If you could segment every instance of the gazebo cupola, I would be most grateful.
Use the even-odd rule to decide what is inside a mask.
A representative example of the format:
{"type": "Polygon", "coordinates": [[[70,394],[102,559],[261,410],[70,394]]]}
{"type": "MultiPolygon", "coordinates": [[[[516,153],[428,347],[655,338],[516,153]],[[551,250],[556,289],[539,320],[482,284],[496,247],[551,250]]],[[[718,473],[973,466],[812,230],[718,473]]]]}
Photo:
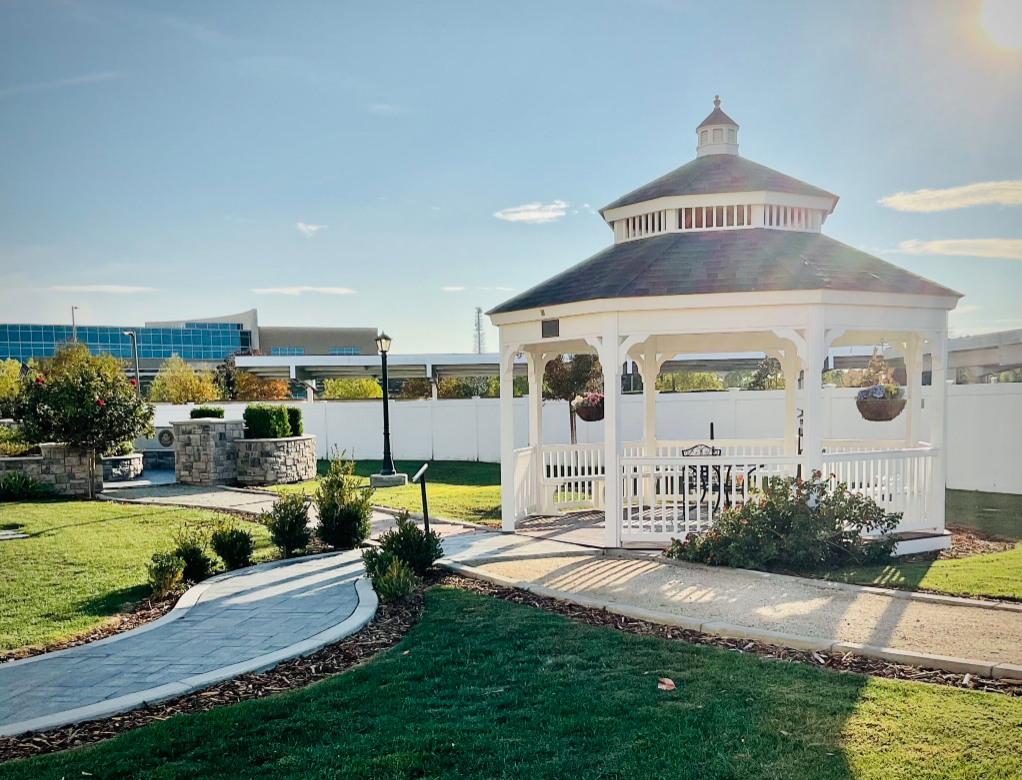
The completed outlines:
{"type": "Polygon", "coordinates": [[[697,152],[697,157],[708,155],[727,154],[738,155],[738,125],[720,109],[721,102],[718,94],[714,100],[714,110],[696,129],[698,139],[697,152]]]}

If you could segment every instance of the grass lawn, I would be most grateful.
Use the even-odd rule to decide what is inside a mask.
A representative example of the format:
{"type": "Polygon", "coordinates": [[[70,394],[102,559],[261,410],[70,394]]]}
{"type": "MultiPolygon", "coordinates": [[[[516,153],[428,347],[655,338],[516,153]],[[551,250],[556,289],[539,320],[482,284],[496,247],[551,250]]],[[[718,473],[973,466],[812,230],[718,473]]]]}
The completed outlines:
{"type": "MultiPolygon", "coordinates": [[[[500,525],[500,465],[491,463],[448,461],[431,462],[426,476],[430,514],[440,517],[477,522],[493,526],[500,525]]],[[[421,513],[421,498],[420,485],[410,483],[404,487],[381,489],[376,491],[373,497],[373,504],[421,513]]],[[[355,473],[368,481],[369,476],[380,471],[380,461],[357,461],[355,473]]],[[[273,488],[281,492],[303,491],[310,495],[316,491],[316,481],[311,481],[290,485],[281,485],[273,488]]],[[[421,461],[404,462],[399,460],[395,465],[398,471],[413,476],[422,465],[421,461]]],[[[326,473],[328,461],[319,461],[319,474],[326,473]]]]}
{"type": "Polygon", "coordinates": [[[1022,541],[1022,495],[1016,495],[955,490],[948,489],[946,493],[946,523],[951,526],[958,525],[965,526],[999,537],[1022,541]]]}
{"type": "MultiPolygon", "coordinates": [[[[102,502],[54,501],[0,504],[0,528],[28,534],[28,538],[0,542],[0,650],[51,643],[93,627],[148,595],[146,564],[154,552],[170,548],[173,534],[180,523],[212,519],[211,512],[184,508],[131,506],[102,502]]],[[[252,522],[244,525],[256,536],[256,559],[266,559],[274,554],[265,528],[252,522]]]]}
{"type": "Polygon", "coordinates": [[[120,778],[499,778],[669,778],[792,779],[1017,778],[1022,770],[1022,701],[1003,696],[861,677],[576,624],[542,611],[448,588],[429,592],[425,616],[402,643],[356,669],[305,689],[192,716],[178,716],[92,747],[0,766],[0,780],[85,777],[120,778]],[[657,691],[659,676],[673,678],[677,691],[657,691]]]}

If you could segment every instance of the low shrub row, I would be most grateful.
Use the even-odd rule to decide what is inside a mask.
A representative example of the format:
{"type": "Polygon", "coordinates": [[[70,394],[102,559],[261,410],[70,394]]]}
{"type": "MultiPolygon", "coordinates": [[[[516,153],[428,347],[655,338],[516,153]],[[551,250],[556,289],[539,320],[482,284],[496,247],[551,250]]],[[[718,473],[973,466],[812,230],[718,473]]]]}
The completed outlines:
{"type": "Polygon", "coordinates": [[[202,405],[191,408],[190,415],[190,419],[203,419],[208,418],[219,419],[223,419],[225,415],[225,411],[223,407],[206,405],[202,405]]]}
{"type": "Polygon", "coordinates": [[[216,555],[227,571],[251,565],[254,548],[253,535],[235,523],[232,518],[218,515],[211,524],[181,525],[174,534],[174,549],[153,555],[148,566],[149,583],[154,598],[162,599],[183,584],[201,582],[213,574],[218,568],[218,563],[211,553],[216,555]]]}
{"type": "Polygon", "coordinates": [[[442,543],[438,534],[434,531],[427,532],[412,521],[408,513],[404,512],[397,519],[397,528],[380,535],[377,548],[369,548],[362,553],[366,571],[380,600],[385,603],[400,601],[419,587],[420,579],[443,554],[442,543]]]}
{"type": "Polygon", "coordinates": [[[302,410],[294,406],[284,406],[269,404],[249,404],[243,413],[246,429],[245,436],[250,439],[281,438],[303,435],[302,410]]]}

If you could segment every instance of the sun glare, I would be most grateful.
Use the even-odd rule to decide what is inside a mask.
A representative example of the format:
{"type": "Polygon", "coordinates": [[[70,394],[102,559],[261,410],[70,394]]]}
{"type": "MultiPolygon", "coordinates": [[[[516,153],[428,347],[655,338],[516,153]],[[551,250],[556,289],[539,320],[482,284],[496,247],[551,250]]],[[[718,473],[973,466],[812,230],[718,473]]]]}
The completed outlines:
{"type": "Polygon", "coordinates": [[[999,47],[1015,49],[1022,48],[1022,0],[984,0],[982,15],[982,21],[985,32],[993,43],[999,47]]]}

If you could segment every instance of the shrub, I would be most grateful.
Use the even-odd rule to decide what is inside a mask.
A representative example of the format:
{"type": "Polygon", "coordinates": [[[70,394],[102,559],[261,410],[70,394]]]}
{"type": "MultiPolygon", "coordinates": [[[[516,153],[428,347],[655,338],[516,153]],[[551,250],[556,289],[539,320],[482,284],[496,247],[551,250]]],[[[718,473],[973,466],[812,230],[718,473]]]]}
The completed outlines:
{"type": "Polygon", "coordinates": [[[382,534],[378,542],[381,549],[392,554],[407,564],[419,576],[423,575],[444,553],[439,535],[434,530],[427,533],[410,519],[408,513],[404,512],[397,520],[397,528],[382,534]]]}
{"type": "Polygon", "coordinates": [[[400,559],[392,558],[386,569],[372,578],[373,588],[382,603],[394,603],[402,600],[416,590],[419,585],[419,579],[408,565],[400,559]]]}
{"type": "Polygon", "coordinates": [[[320,520],[317,535],[324,543],[336,549],[350,549],[358,546],[369,537],[370,531],[372,487],[361,485],[359,478],[354,475],[355,462],[344,459],[344,452],[336,455],[331,459],[328,473],[321,480],[314,498],[317,506],[320,520]]]}
{"type": "Polygon", "coordinates": [[[294,406],[285,407],[288,419],[290,436],[301,436],[303,432],[302,410],[298,407],[294,406]]]}
{"type": "Polygon", "coordinates": [[[175,546],[174,553],[183,563],[183,580],[197,584],[207,578],[212,574],[214,567],[214,561],[208,553],[209,541],[209,535],[207,529],[199,525],[181,525],[175,533],[174,538],[175,546]]]}
{"type": "Polygon", "coordinates": [[[374,579],[387,571],[393,561],[398,560],[391,552],[385,551],[377,547],[369,547],[363,551],[362,557],[367,576],[371,579],[374,579]]]}
{"type": "Polygon", "coordinates": [[[195,419],[214,418],[223,419],[225,415],[225,411],[222,407],[206,405],[193,407],[190,411],[190,418],[195,419]]]}
{"type": "Polygon", "coordinates": [[[252,563],[252,556],[254,549],[254,540],[251,533],[237,526],[230,518],[218,517],[210,538],[210,544],[213,550],[223,561],[227,569],[231,570],[247,566],[252,563]]]}
{"type": "Polygon", "coordinates": [[[753,495],[742,506],[722,511],[713,527],[701,534],[690,535],[685,542],[673,541],[667,557],[707,564],[780,571],[814,571],[854,564],[873,565],[889,559],[897,540],[888,535],[900,524],[901,513],[887,514],[871,498],[850,492],[844,483],[833,486],[815,470],[810,479],[775,478],[766,482],[762,491],[753,495]],[[871,540],[862,539],[863,532],[880,536],[871,540]]]}
{"type": "Polygon", "coordinates": [[[6,426],[0,427],[0,457],[16,457],[31,454],[37,454],[38,450],[36,446],[26,440],[21,430],[17,428],[6,426]]]}
{"type": "Polygon", "coordinates": [[[282,438],[290,436],[290,426],[287,410],[283,406],[264,404],[249,404],[243,414],[246,427],[245,437],[252,439],[275,438],[282,438]]]}
{"type": "Polygon", "coordinates": [[[45,484],[20,472],[10,472],[0,477],[0,501],[21,501],[41,498],[50,495],[50,488],[45,484]]]}
{"type": "Polygon", "coordinates": [[[311,539],[308,524],[308,502],[304,493],[291,493],[281,495],[274,503],[269,513],[264,513],[264,521],[270,533],[271,540],[280,550],[284,558],[290,557],[293,552],[307,547],[311,539]]]}
{"type": "Polygon", "coordinates": [[[133,440],[128,440],[119,442],[109,447],[103,454],[105,456],[118,456],[129,455],[135,451],[134,443],[133,440]]]}
{"type": "Polygon", "coordinates": [[[154,599],[162,599],[170,593],[181,583],[185,566],[184,561],[174,553],[164,552],[154,554],[147,565],[148,573],[148,579],[154,599]]]}

